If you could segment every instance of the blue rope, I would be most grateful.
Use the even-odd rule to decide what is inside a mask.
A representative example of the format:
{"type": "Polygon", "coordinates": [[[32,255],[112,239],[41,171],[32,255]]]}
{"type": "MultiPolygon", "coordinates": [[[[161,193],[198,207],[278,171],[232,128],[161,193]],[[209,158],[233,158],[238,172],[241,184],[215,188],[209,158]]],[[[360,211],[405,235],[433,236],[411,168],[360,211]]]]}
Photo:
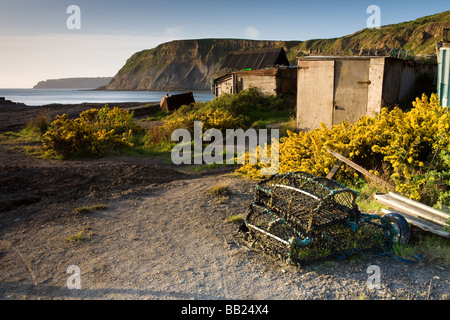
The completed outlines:
{"type": "MultiPolygon", "coordinates": [[[[375,254],[374,257],[382,256],[386,256],[397,260],[404,263],[422,263],[424,258],[422,255],[418,254],[415,255],[410,257],[410,259],[403,258],[388,252],[381,252],[383,253],[375,254]]],[[[338,256],[338,260],[343,260],[350,256],[351,256],[356,253],[360,253],[361,254],[365,257],[366,256],[363,251],[362,251],[358,249],[353,249],[343,253],[342,255],[338,256]]]]}
{"type": "Polygon", "coordinates": [[[391,258],[393,258],[401,262],[408,263],[422,263],[423,259],[423,256],[419,254],[417,254],[413,256],[411,256],[411,259],[408,259],[400,257],[390,253],[384,252],[376,255],[374,256],[387,256],[391,258]]]}

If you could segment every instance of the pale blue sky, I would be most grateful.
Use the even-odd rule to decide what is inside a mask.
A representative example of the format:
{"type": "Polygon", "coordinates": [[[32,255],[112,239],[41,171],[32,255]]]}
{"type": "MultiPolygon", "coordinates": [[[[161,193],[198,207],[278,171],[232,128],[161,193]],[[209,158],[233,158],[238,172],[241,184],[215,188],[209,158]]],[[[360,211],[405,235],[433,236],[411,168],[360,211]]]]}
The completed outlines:
{"type": "Polygon", "coordinates": [[[177,39],[216,38],[239,38],[265,40],[303,40],[344,36],[365,28],[368,17],[367,8],[371,5],[378,5],[381,10],[381,25],[413,20],[420,17],[449,10],[448,1],[435,0],[426,2],[417,0],[403,1],[350,0],[344,1],[275,1],[257,0],[200,1],[172,0],[161,1],[73,0],[0,0],[0,88],[31,87],[38,81],[53,78],[91,76],[113,76],[134,52],[155,47],[161,43],[177,39]],[[66,11],[69,5],[78,5],[81,11],[80,30],[69,30],[65,24],[70,15],[66,11]]]}

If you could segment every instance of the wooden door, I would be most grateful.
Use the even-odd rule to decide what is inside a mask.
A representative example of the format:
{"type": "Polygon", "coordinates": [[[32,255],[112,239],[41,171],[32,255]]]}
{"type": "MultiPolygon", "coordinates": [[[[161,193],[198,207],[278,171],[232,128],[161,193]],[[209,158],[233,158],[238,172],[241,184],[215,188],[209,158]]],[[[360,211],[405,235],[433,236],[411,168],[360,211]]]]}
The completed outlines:
{"type": "Polygon", "coordinates": [[[356,123],[360,117],[367,114],[368,94],[370,84],[369,77],[369,68],[370,60],[366,59],[337,60],[335,66],[334,93],[333,116],[332,124],[335,125],[339,124],[343,121],[347,121],[349,123],[356,123]]]}
{"type": "Polygon", "coordinates": [[[298,61],[298,68],[297,113],[297,127],[302,130],[309,131],[320,127],[322,122],[329,128],[331,127],[333,118],[334,78],[334,61],[298,61]]]}

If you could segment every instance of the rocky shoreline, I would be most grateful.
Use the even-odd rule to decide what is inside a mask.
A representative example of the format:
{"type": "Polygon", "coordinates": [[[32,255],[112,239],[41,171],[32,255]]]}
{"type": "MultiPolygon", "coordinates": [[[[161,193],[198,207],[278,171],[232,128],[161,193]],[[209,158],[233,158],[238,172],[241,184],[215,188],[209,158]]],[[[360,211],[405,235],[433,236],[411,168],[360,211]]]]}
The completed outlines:
{"type": "Polygon", "coordinates": [[[52,120],[56,115],[67,114],[69,118],[75,118],[83,111],[95,108],[101,108],[107,105],[112,108],[115,107],[119,107],[134,111],[136,116],[137,116],[156,111],[159,107],[159,102],[123,102],[101,103],[60,104],[51,104],[39,106],[29,106],[23,103],[17,103],[10,100],[0,97],[0,132],[12,131],[16,131],[20,130],[42,113],[43,114],[48,115],[52,120]]]}

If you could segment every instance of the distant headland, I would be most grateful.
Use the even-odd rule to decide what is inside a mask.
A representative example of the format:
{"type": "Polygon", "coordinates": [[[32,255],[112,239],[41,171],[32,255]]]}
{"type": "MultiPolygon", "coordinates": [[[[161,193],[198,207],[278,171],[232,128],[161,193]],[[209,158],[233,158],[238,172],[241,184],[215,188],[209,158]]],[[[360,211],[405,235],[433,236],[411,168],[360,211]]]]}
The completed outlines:
{"type": "Polygon", "coordinates": [[[96,89],[100,87],[104,87],[111,81],[112,77],[83,77],[81,78],[68,78],[54,79],[50,79],[43,81],[39,81],[32,89],[96,89]]]}

